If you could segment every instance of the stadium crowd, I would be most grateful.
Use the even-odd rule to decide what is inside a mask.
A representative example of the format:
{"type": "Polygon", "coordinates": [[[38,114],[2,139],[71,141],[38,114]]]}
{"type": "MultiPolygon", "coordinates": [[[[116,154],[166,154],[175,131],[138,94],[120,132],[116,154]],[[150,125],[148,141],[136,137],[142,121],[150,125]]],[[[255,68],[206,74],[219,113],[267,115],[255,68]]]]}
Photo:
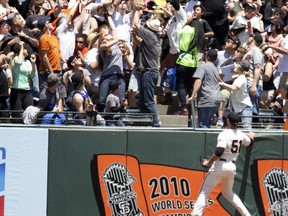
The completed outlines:
{"type": "MultiPolygon", "coordinates": [[[[264,2],[260,0],[192,0],[185,2],[174,0],[159,1],[125,0],[0,0],[0,117],[9,117],[10,113],[4,110],[20,111],[11,113],[13,118],[24,118],[24,123],[33,123],[35,119],[41,117],[41,124],[62,124],[65,120],[62,111],[75,111],[74,119],[83,119],[86,112],[91,111],[116,113],[109,120],[119,120],[118,112],[125,112],[126,108],[138,107],[140,112],[153,114],[153,127],[159,127],[160,123],[156,108],[155,91],[160,78],[164,96],[160,103],[166,105],[172,102],[172,93],[178,92],[180,110],[177,115],[191,115],[190,101],[195,101],[197,105],[198,119],[198,127],[210,128],[212,116],[217,113],[217,126],[224,126],[223,116],[227,109],[239,113],[242,117],[242,123],[246,129],[250,129],[253,121],[258,121],[251,116],[258,116],[260,109],[271,109],[275,115],[281,116],[285,115],[285,102],[287,98],[288,72],[288,33],[288,0],[268,0],[264,2]]],[[[283,122],[285,118],[274,121],[283,122]]]]}

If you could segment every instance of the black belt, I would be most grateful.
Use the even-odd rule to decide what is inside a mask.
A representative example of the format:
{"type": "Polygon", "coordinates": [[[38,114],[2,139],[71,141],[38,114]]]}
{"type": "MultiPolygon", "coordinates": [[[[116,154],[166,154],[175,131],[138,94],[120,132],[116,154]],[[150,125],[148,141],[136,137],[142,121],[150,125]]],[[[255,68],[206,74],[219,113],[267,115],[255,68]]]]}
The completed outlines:
{"type": "Polygon", "coordinates": [[[235,161],[230,160],[232,161],[230,161],[226,159],[222,158],[219,159],[220,161],[229,162],[235,163],[235,161]]]}

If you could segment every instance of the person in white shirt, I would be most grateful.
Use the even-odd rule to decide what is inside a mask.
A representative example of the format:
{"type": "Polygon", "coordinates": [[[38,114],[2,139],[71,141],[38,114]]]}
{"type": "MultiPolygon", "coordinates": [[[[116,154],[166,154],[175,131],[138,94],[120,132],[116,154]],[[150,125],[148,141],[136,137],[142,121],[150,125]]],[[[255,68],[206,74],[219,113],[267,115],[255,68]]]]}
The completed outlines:
{"type": "Polygon", "coordinates": [[[232,84],[230,84],[223,82],[219,82],[219,85],[231,91],[231,106],[232,110],[240,115],[241,115],[241,119],[243,127],[243,128],[247,129],[251,129],[252,127],[252,105],[248,91],[247,86],[247,78],[245,78],[249,76],[248,69],[249,71],[249,67],[245,62],[241,62],[243,63],[236,65],[235,70],[234,68],[235,75],[239,75],[237,77],[232,84]]]}
{"type": "MultiPolygon", "coordinates": [[[[172,5],[172,14],[173,14],[168,21],[168,22],[166,26],[165,31],[168,37],[170,47],[169,52],[161,64],[160,73],[163,74],[164,70],[172,67],[175,66],[176,60],[178,58],[180,51],[179,44],[180,46],[180,31],[184,25],[187,21],[187,17],[185,11],[178,0],[172,0],[168,2],[172,5]]],[[[166,104],[170,101],[172,101],[171,98],[171,92],[166,92],[164,97],[161,101],[162,104],[166,104]]],[[[193,10],[192,8],[191,11],[193,10]]]]}
{"type": "Polygon", "coordinates": [[[251,215],[245,206],[237,195],[233,191],[234,178],[236,174],[236,165],[235,163],[240,152],[242,145],[247,146],[252,144],[254,140],[255,134],[252,132],[245,134],[237,129],[238,123],[240,119],[238,114],[232,112],[228,114],[227,121],[227,129],[223,130],[218,136],[216,150],[209,159],[202,162],[202,165],[205,167],[212,165],[208,173],[204,179],[198,198],[194,206],[193,212],[190,214],[193,216],[202,216],[204,211],[206,201],[211,191],[220,183],[222,184],[221,190],[222,194],[237,210],[242,216],[249,216],[251,215]]]}

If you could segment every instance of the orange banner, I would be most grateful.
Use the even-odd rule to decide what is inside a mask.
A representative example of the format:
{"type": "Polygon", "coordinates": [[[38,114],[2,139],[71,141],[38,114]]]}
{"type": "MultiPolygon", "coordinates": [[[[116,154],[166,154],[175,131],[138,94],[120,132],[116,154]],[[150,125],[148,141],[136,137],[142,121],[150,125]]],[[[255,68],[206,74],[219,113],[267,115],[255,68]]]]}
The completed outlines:
{"type": "Polygon", "coordinates": [[[272,215],[288,215],[288,172],[287,174],[288,166],[288,160],[258,160],[257,162],[258,176],[259,186],[263,205],[265,213],[265,216],[272,215]]]}
{"type": "MultiPolygon", "coordinates": [[[[100,184],[100,188],[105,210],[105,215],[111,215],[115,216],[126,215],[130,215],[173,216],[190,216],[197,198],[205,173],[204,171],[198,171],[168,166],[153,164],[139,164],[137,158],[131,156],[119,155],[97,155],[98,176],[100,184]]],[[[207,205],[205,211],[205,216],[213,216],[217,215],[226,216],[230,215],[221,205],[217,199],[220,194],[220,184],[211,193],[207,200],[207,205]]]]}

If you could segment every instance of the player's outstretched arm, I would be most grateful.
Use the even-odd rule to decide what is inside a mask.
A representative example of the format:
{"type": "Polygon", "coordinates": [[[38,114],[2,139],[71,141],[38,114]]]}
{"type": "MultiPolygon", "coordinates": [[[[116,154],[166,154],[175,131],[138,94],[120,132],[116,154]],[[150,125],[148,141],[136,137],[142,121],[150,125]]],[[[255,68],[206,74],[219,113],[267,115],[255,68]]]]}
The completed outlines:
{"type": "Polygon", "coordinates": [[[254,132],[250,132],[246,134],[250,139],[250,144],[251,146],[254,142],[255,137],[255,133],[254,132]]]}

